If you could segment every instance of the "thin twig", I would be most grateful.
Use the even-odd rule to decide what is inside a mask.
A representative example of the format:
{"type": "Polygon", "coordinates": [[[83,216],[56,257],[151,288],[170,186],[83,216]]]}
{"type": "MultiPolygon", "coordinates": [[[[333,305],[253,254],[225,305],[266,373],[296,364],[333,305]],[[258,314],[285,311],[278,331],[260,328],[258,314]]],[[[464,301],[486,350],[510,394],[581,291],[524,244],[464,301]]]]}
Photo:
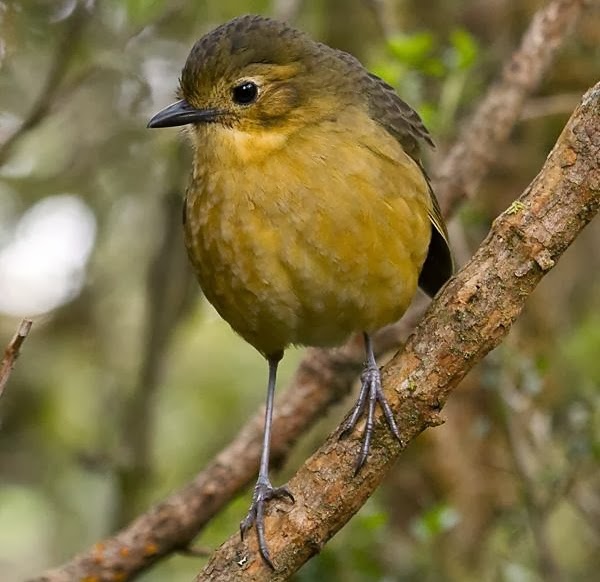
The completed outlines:
{"type": "Polygon", "coordinates": [[[21,347],[28,335],[32,326],[33,321],[25,319],[20,322],[18,329],[6,348],[3,359],[0,365],[0,398],[3,394],[16,361],[19,356],[21,347]]]}

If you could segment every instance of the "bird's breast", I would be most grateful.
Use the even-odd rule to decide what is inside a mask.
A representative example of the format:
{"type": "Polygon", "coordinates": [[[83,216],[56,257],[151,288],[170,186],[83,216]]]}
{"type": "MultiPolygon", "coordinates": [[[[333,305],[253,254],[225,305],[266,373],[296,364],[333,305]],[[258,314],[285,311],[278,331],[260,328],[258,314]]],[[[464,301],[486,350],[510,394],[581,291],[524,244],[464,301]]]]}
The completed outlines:
{"type": "Polygon", "coordinates": [[[430,233],[427,211],[427,185],[418,167],[387,134],[378,135],[376,126],[362,132],[341,132],[334,121],[329,128],[315,128],[289,136],[266,132],[254,136],[226,128],[216,129],[198,153],[186,203],[186,245],[203,290],[210,302],[238,333],[263,353],[270,354],[291,344],[328,345],[339,343],[353,331],[372,330],[400,318],[415,292],[418,274],[426,254],[430,233]],[[370,142],[382,140],[376,147],[370,142]]]}

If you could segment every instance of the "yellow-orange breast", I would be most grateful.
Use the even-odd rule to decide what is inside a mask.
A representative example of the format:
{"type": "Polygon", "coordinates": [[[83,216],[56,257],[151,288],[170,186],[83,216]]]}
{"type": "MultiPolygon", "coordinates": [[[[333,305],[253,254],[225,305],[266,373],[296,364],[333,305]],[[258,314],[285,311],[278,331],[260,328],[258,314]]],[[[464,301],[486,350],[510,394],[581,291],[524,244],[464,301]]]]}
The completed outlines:
{"type": "Polygon", "coordinates": [[[426,181],[417,165],[388,134],[367,116],[347,111],[353,118],[332,120],[304,128],[288,136],[268,130],[246,133],[214,124],[197,137],[195,166],[186,202],[186,244],[204,294],[233,329],[264,354],[274,353],[292,344],[329,345],[340,343],[353,331],[372,331],[401,317],[416,290],[418,275],[427,251],[431,230],[427,212],[430,203],[426,181]]]}

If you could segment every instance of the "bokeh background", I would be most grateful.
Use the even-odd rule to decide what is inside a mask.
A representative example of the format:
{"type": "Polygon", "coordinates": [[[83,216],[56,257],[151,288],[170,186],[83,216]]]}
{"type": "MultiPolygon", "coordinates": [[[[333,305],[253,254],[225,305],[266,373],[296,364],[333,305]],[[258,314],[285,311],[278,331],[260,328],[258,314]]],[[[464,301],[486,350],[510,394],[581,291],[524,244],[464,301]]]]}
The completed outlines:
{"type": "MultiPolygon", "coordinates": [[[[145,130],[149,116],[173,100],[179,72],[193,42],[206,31],[236,15],[253,11],[287,18],[317,38],[352,53],[394,86],[423,115],[439,147],[427,157],[432,172],[469,112],[515,46],[541,0],[308,0],[302,1],[31,0],[20,2],[0,1],[0,345],[8,342],[21,317],[32,316],[35,325],[0,404],[0,580],[22,580],[81,551],[190,479],[231,437],[263,400],[266,372],[262,358],[233,334],[201,296],[186,261],[180,228],[181,205],[191,154],[177,130],[145,130]]],[[[404,455],[374,497],[331,543],[296,575],[295,581],[482,581],[594,580],[600,566],[600,441],[600,228],[592,223],[536,290],[509,338],[466,378],[445,408],[446,425],[427,431],[404,455]]],[[[600,15],[595,2],[537,93],[530,99],[508,145],[499,154],[476,199],[463,205],[451,228],[458,259],[465,260],[484,237],[494,217],[511,203],[534,177],[582,93],[600,77],[600,15]]],[[[335,409],[304,437],[274,482],[283,482],[340,420],[350,401],[335,409]]],[[[197,539],[200,546],[214,547],[235,530],[249,503],[249,491],[221,513],[197,539]]],[[[140,578],[145,581],[190,580],[204,559],[174,555],[140,578]]],[[[302,352],[294,351],[283,362],[280,386],[290,376],[302,352]]]]}

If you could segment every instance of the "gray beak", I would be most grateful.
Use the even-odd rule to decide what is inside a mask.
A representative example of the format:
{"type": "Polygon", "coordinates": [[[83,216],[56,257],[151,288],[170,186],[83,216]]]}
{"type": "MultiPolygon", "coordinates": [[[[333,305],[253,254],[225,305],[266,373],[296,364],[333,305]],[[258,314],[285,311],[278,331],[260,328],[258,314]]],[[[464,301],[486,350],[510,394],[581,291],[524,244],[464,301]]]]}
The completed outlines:
{"type": "Polygon", "coordinates": [[[160,128],[181,126],[193,123],[211,122],[216,120],[221,112],[216,109],[197,109],[193,107],[185,100],[180,100],[163,109],[154,115],[150,120],[147,126],[149,128],[160,128]]]}

